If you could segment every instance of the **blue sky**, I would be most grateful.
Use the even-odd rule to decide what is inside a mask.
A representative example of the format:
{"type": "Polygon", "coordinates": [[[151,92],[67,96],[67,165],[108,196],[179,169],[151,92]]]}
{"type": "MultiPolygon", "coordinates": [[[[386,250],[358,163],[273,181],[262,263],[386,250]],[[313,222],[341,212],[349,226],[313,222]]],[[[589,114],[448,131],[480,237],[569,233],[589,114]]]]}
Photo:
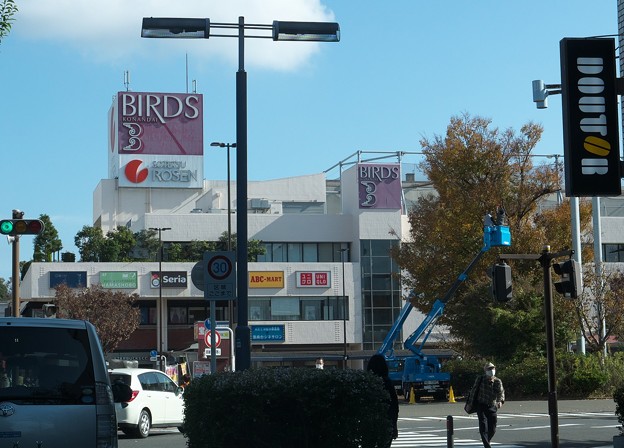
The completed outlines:
{"type": "MultiPolygon", "coordinates": [[[[494,126],[518,130],[529,121],[541,123],[546,130],[536,152],[542,154],[562,153],[561,98],[549,97],[550,109],[538,111],[532,101],[531,80],[540,79],[553,84],[560,81],[559,42],[562,38],[617,34],[617,0],[430,1],[414,0],[230,0],[226,2],[190,0],[17,0],[19,11],[11,33],[0,43],[0,143],[4,160],[0,218],[9,218],[13,208],[25,210],[27,218],[49,214],[67,251],[78,253],[72,241],[83,225],[92,225],[92,194],[100,179],[107,177],[107,113],[115,93],[125,90],[124,71],[130,72],[130,91],[185,92],[195,79],[198,92],[204,94],[205,178],[226,179],[225,151],[209,147],[211,141],[235,142],[235,74],[237,67],[237,39],[182,40],[140,39],[141,17],[208,17],[214,22],[235,22],[243,15],[247,23],[269,24],[274,20],[338,21],[342,30],[340,43],[273,42],[269,39],[246,39],[245,67],[248,74],[249,180],[262,180],[322,172],[358,151],[420,151],[420,139],[443,135],[451,117],[465,113],[491,118],[494,126]]],[[[11,245],[2,243],[0,247],[0,277],[11,277],[11,245]]],[[[32,237],[22,237],[21,260],[32,258],[32,237]]]]}

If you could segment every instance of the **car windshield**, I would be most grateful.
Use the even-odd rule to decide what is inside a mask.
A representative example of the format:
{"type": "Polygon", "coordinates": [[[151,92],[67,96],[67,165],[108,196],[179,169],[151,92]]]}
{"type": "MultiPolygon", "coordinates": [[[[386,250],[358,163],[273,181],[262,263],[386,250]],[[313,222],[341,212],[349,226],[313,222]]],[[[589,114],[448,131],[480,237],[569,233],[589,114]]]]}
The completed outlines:
{"type": "Polygon", "coordinates": [[[46,404],[52,402],[60,402],[76,404],[95,404],[95,383],[88,336],[85,330],[61,328],[41,328],[6,326],[0,328],[0,401],[6,400],[46,404]]]}

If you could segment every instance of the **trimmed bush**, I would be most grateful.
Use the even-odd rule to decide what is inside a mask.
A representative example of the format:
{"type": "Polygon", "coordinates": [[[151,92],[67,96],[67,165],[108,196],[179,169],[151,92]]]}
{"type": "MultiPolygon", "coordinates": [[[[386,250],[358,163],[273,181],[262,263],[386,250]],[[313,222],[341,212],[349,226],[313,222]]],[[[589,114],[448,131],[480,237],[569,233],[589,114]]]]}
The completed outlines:
{"type": "Polygon", "coordinates": [[[600,389],[609,381],[609,374],[605,368],[601,363],[600,356],[596,354],[592,355],[577,355],[568,353],[558,355],[557,361],[558,389],[559,393],[563,396],[571,398],[587,398],[600,389]]]}
{"type": "Polygon", "coordinates": [[[348,370],[324,370],[297,368],[274,369],[262,368],[235,372],[223,372],[193,380],[184,392],[185,408],[184,430],[189,448],[228,448],[240,446],[282,448],[290,447],[307,448],[374,448],[387,446],[391,438],[392,428],[388,416],[388,395],[380,378],[366,371],[348,370]]]}

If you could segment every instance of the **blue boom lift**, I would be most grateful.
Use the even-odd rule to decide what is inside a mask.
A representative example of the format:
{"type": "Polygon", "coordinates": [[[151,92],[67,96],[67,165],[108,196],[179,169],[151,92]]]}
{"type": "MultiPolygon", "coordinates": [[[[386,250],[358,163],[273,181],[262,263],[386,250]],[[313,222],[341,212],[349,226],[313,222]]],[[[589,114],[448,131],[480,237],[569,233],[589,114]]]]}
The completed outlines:
{"type": "Polygon", "coordinates": [[[441,364],[437,356],[424,354],[422,350],[437,321],[443,313],[446,304],[452,297],[461,284],[467,279],[468,275],[484,254],[492,247],[511,246],[511,236],[509,227],[505,224],[505,217],[504,210],[499,209],[496,220],[488,214],[485,218],[484,227],[483,247],[462,273],[458,277],[442,299],[436,299],[431,310],[419,326],[404,342],[405,349],[411,351],[414,355],[402,356],[395,356],[394,349],[394,343],[399,336],[402,328],[413,307],[408,299],[377,353],[382,354],[388,362],[390,377],[399,394],[403,394],[408,401],[410,391],[413,390],[415,401],[425,396],[431,396],[437,400],[445,400],[448,396],[450,385],[450,373],[441,371],[441,364]]]}

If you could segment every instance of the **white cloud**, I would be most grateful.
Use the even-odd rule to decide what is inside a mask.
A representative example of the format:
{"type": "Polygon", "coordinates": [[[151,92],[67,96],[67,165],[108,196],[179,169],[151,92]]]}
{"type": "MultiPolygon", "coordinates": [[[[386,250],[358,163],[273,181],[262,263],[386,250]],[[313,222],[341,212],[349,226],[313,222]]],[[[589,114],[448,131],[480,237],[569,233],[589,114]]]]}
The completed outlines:
{"type": "MultiPolygon", "coordinates": [[[[333,13],[318,0],[153,0],[30,0],[20,3],[13,30],[15,34],[32,39],[72,46],[86,57],[102,62],[122,60],[129,57],[139,58],[186,53],[198,60],[209,60],[215,57],[222,58],[237,64],[237,39],[212,38],[209,42],[198,40],[140,39],[141,21],[143,17],[208,17],[213,22],[237,23],[239,15],[245,17],[245,23],[271,24],[273,20],[316,21],[335,21],[333,13]]],[[[318,43],[307,43],[273,42],[269,39],[245,39],[245,65],[281,70],[291,70],[306,63],[310,56],[318,51],[318,43]]]]}

